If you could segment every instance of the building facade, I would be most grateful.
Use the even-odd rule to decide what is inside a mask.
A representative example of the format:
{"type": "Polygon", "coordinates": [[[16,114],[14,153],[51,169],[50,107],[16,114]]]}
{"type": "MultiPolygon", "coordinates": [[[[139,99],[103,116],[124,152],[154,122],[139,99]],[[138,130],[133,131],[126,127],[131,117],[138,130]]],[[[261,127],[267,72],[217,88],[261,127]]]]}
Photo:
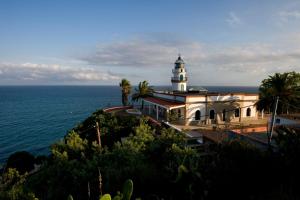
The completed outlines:
{"type": "Polygon", "coordinates": [[[217,93],[205,91],[189,90],[187,88],[187,74],[185,68],[183,59],[179,56],[175,62],[175,66],[172,71],[173,75],[171,79],[172,87],[172,91],[155,91],[152,97],[143,98],[144,104],[145,104],[144,113],[154,116],[158,120],[170,121],[170,116],[175,117],[177,122],[187,125],[190,124],[221,124],[233,122],[241,122],[247,120],[253,120],[258,118],[258,113],[254,104],[258,101],[258,94],[242,93],[217,93]]]}
{"type": "MultiPolygon", "coordinates": [[[[300,128],[300,114],[296,113],[297,114],[286,114],[276,115],[274,123],[275,126],[279,126],[294,127],[300,128]]],[[[272,116],[270,116],[268,123],[270,130],[270,126],[272,122],[272,116]]]]}

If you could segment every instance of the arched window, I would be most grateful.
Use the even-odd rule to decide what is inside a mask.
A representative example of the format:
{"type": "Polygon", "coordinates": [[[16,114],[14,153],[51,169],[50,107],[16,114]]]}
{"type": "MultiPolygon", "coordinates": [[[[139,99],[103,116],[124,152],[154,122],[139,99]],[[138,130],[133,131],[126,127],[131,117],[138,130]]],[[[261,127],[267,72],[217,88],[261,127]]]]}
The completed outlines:
{"type": "Polygon", "coordinates": [[[249,117],[251,116],[251,109],[249,108],[247,108],[246,112],[246,116],[249,117]]]}
{"type": "Polygon", "coordinates": [[[180,77],[180,81],[183,81],[183,75],[181,73],[180,77]]]}
{"type": "Polygon", "coordinates": [[[184,86],[185,85],[181,84],[181,91],[184,91],[184,86]]]}
{"type": "Polygon", "coordinates": [[[197,110],[195,113],[195,120],[200,120],[201,118],[201,114],[200,110],[197,110]]]}
{"type": "Polygon", "coordinates": [[[225,121],[226,121],[226,110],[224,109],[222,113],[222,120],[225,121]]]}
{"type": "Polygon", "coordinates": [[[240,115],[240,109],[238,108],[236,109],[235,110],[235,117],[239,117],[240,115]]]}
{"type": "Polygon", "coordinates": [[[215,119],[215,111],[214,110],[210,110],[210,115],[209,113],[210,119],[215,119]]]}

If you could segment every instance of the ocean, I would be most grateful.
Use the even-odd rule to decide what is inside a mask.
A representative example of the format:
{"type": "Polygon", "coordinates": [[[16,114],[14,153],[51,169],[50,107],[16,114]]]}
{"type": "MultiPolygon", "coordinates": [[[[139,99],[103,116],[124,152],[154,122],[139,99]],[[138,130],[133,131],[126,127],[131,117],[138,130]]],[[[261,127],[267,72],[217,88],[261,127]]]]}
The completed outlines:
{"type": "MultiPolygon", "coordinates": [[[[92,113],[97,110],[105,107],[121,105],[121,92],[119,86],[0,86],[0,165],[5,162],[9,155],[17,151],[28,151],[36,155],[44,155],[49,153],[49,146],[56,141],[60,140],[69,130],[82,121],[92,113]]],[[[258,91],[258,87],[243,87],[203,86],[210,91],[221,92],[249,92],[253,93],[258,91]]]]}

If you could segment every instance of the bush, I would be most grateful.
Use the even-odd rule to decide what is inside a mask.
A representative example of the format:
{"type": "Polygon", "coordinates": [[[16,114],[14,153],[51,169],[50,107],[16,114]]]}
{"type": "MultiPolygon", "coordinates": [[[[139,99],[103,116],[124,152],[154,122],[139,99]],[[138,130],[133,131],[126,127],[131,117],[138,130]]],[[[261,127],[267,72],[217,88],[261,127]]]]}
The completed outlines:
{"type": "Polygon", "coordinates": [[[35,159],[35,157],[31,154],[25,151],[19,151],[21,152],[17,152],[9,156],[7,163],[6,169],[7,168],[14,168],[18,170],[21,174],[24,174],[25,172],[29,172],[34,169],[35,159]]]}

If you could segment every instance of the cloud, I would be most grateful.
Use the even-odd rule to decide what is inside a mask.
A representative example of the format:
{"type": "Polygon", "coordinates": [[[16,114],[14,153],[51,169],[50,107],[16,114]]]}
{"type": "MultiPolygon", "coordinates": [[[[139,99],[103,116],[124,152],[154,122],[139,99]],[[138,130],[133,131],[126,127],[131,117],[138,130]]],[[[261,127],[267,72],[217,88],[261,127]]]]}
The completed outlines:
{"type": "Polygon", "coordinates": [[[227,23],[231,26],[241,25],[242,23],[241,19],[233,12],[231,12],[230,11],[229,16],[226,20],[227,23]]]}
{"type": "Polygon", "coordinates": [[[133,38],[123,41],[119,41],[110,43],[102,44],[98,44],[94,52],[87,55],[82,56],[78,58],[87,62],[92,65],[108,66],[117,67],[121,66],[132,67],[144,67],[146,66],[151,67],[155,66],[157,67],[170,64],[174,61],[174,56],[181,52],[186,51],[190,52],[194,51],[199,52],[202,47],[201,43],[191,42],[187,42],[186,40],[174,37],[172,34],[167,35],[165,34],[156,34],[152,35],[146,35],[133,38]]]}
{"type": "MultiPolygon", "coordinates": [[[[91,65],[104,66],[110,66],[112,70],[122,67],[131,73],[141,74],[145,71],[150,82],[157,81],[163,76],[169,75],[176,57],[178,53],[181,53],[186,63],[188,69],[189,75],[194,82],[208,80],[208,82],[203,84],[213,84],[218,81],[235,84],[257,84],[262,79],[275,72],[297,70],[300,64],[300,40],[293,40],[293,46],[285,42],[288,40],[277,40],[276,43],[262,43],[234,44],[214,44],[191,41],[180,38],[173,39],[171,34],[166,42],[165,37],[160,37],[154,34],[153,38],[149,37],[137,37],[127,40],[98,45],[94,52],[88,55],[83,56],[79,58],[91,65]],[[159,72],[159,78],[154,76],[158,76],[157,72],[159,72]]],[[[163,78],[168,81],[168,76],[163,78]]]]}
{"type": "Polygon", "coordinates": [[[166,34],[158,34],[139,36],[130,39],[117,41],[98,45],[95,49],[89,51],[84,55],[77,57],[76,65],[72,61],[69,65],[67,61],[62,64],[38,64],[34,62],[30,63],[8,63],[0,62],[0,84],[16,83],[49,84],[116,84],[122,78],[128,78],[134,85],[140,81],[147,80],[152,84],[170,84],[170,77],[173,64],[179,52],[185,61],[188,70],[189,84],[194,85],[258,85],[262,79],[276,72],[293,71],[299,71],[300,63],[300,33],[294,33],[283,38],[278,38],[273,42],[262,42],[238,44],[219,44],[195,41],[189,40],[164,33],[166,34]]]}
{"type": "Polygon", "coordinates": [[[103,72],[99,70],[92,68],[83,68],[63,66],[55,64],[50,65],[48,64],[24,63],[19,64],[15,63],[0,63],[0,77],[2,82],[6,81],[7,82],[29,82],[36,83],[34,82],[45,83],[57,83],[80,82],[82,83],[94,81],[100,81],[119,80],[120,78],[119,76],[114,74],[110,72],[103,72]]]}
{"type": "Polygon", "coordinates": [[[283,11],[279,12],[279,16],[282,22],[288,22],[290,20],[296,20],[300,19],[300,11],[296,10],[291,10],[293,11],[283,11]]]}
{"type": "Polygon", "coordinates": [[[294,48],[289,49],[283,44],[276,43],[276,45],[267,43],[250,43],[242,45],[220,45],[196,42],[185,40],[181,40],[177,43],[175,40],[172,44],[166,43],[158,38],[150,40],[144,40],[135,38],[127,41],[115,42],[104,45],[98,45],[94,53],[79,58],[93,65],[119,67],[133,67],[146,69],[156,67],[169,66],[176,60],[176,55],[180,52],[187,61],[189,66],[209,66],[213,67],[217,70],[226,67],[231,66],[233,71],[242,66],[248,66],[251,68],[245,68],[244,71],[250,71],[256,67],[260,68],[263,67],[267,68],[271,65],[285,66],[291,64],[299,64],[300,58],[300,49],[296,44],[294,48]]]}

